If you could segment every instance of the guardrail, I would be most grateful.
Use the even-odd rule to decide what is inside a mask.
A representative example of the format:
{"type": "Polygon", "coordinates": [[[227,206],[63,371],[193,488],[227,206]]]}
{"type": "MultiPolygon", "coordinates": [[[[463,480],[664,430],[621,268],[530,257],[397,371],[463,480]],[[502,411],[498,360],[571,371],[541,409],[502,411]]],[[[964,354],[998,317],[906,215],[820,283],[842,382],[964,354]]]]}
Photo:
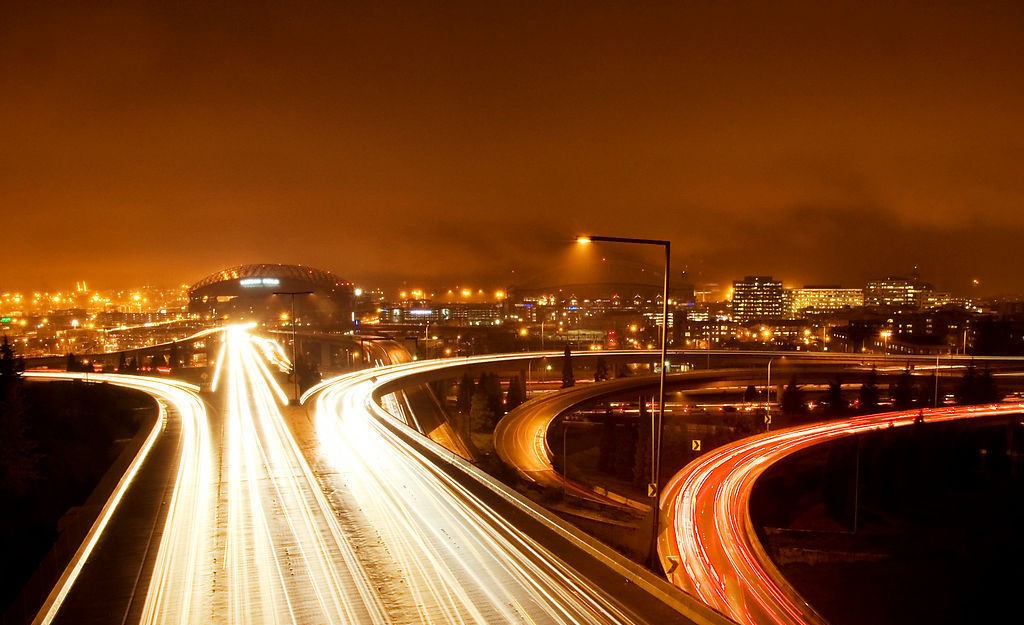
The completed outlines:
{"type": "Polygon", "coordinates": [[[3,625],[22,625],[30,622],[45,604],[49,595],[92,533],[95,525],[117,491],[125,476],[141,463],[146,453],[160,433],[165,416],[164,409],[154,398],[155,409],[150,418],[140,425],[138,432],[125,446],[94,488],[87,499],[79,508],[71,521],[62,528],[52,546],[0,620],[3,625]]]}

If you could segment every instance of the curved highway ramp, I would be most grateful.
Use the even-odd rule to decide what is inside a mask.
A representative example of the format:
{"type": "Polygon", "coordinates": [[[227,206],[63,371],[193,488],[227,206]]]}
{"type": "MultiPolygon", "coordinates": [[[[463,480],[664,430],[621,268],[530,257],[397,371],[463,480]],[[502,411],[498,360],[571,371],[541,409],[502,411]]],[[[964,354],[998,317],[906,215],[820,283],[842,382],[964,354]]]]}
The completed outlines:
{"type": "Polygon", "coordinates": [[[128,376],[90,377],[114,384],[146,384],[162,406],[161,417],[75,557],[32,622],[37,623],[413,624],[574,623],[693,623],[727,625],[730,621],[655,575],[553,519],[454,454],[385,413],[373,396],[378,385],[430,363],[409,363],[352,374],[320,386],[301,407],[290,406],[270,362],[282,362],[281,346],[254,336],[245,326],[225,329],[208,404],[189,386],[128,376]]]}

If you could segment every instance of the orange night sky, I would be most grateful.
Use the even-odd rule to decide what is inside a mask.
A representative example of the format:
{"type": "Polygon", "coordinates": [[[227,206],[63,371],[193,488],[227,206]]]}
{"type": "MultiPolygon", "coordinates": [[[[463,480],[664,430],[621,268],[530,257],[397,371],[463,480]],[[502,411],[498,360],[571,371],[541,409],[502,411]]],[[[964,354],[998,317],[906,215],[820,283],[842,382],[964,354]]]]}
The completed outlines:
{"type": "MultiPolygon", "coordinates": [[[[83,278],[96,287],[189,283],[223,267],[250,262],[302,263],[321,267],[367,286],[473,283],[498,286],[586,280],[589,264],[567,252],[578,233],[672,239],[675,266],[701,281],[729,281],[747,274],[773,274],[790,285],[830,283],[854,286],[917,266],[939,289],[965,294],[976,277],[984,294],[1024,292],[1024,174],[1024,4],[1017,2],[719,2],[682,2],[272,3],[268,2],[98,3],[7,2],[0,9],[0,189],[5,234],[0,289],[64,288],[83,278]]],[[[661,264],[656,251],[603,248],[610,265],[661,264]]]]}

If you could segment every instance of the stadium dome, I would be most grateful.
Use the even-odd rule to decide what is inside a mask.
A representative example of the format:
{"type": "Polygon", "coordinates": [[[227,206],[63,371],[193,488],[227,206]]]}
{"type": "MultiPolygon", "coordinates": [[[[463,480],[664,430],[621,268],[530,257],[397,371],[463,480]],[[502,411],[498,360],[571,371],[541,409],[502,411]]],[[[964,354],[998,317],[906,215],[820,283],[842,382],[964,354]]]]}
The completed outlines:
{"type": "Polygon", "coordinates": [[[347,329],[353,326],[354,287],[351,283],[327,271],[300,265],[276,264],[249,264],[226,269],[212,274],[195,283],[189,290],[189,310],[205,319],[238,321],[279,322],[290,318],[294,299],[295,317],[300,324],[323,327],[328,326],[347,329]]]}

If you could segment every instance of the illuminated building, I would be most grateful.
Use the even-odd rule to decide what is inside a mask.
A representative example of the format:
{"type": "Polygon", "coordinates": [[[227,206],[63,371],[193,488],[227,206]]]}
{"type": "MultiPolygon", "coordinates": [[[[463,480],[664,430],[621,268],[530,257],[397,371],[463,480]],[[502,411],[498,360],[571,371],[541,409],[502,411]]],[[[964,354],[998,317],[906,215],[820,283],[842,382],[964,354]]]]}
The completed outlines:
{"type": "Polygon", "coordinates": [[[210,275],[193,285],[189,291],[189,311],[209,320],[253,321],[288,324],[294,298],[283,294],[313,292],[294,296],[296,321],[303,325],[348,329],[354,326],[354,286],[330,272],[299,265],[269,264],[250,264],[224,270],[210,275]]]}
{"type": "Polygon", "coordinates": [[[836,286],[807,286],[791,291],[792,312],[793,316],[799,318],[807,315],[828,314],[859,307],[864,306],[864,290],[857,288],[843,288],[836,286]]]}
{"type": "Polygon", "coordinates": [[[926,306],[933,291],[932,285],[926,282],[921,281],[916,270],[911,278],[891,276],[881,280],[869,282],[864,291],[864,305],[869,306],[888,308],[898,311],[919,309],[926,306]]]}
{"type": "Polygon", "coordinates": [[[745,324],[752,321],[785,318],[787,310],[785,306],[786,297],[781,281],[775,280],[768,276],[747,276],[743,280],[733,281],[732,314],[733,320],[741,324],[745,324]]]}
{"type": "Polygon", "coordinates": [[[500,325],[502,321],[502,305],[491,303],[456,303],[436,304],[426,301],[405,301],[395,306],[382,308],[380,314],[380,322],[385,323],[418,325],[433,324],[441,324],[457,326],[477,326],[500,325]]]}

